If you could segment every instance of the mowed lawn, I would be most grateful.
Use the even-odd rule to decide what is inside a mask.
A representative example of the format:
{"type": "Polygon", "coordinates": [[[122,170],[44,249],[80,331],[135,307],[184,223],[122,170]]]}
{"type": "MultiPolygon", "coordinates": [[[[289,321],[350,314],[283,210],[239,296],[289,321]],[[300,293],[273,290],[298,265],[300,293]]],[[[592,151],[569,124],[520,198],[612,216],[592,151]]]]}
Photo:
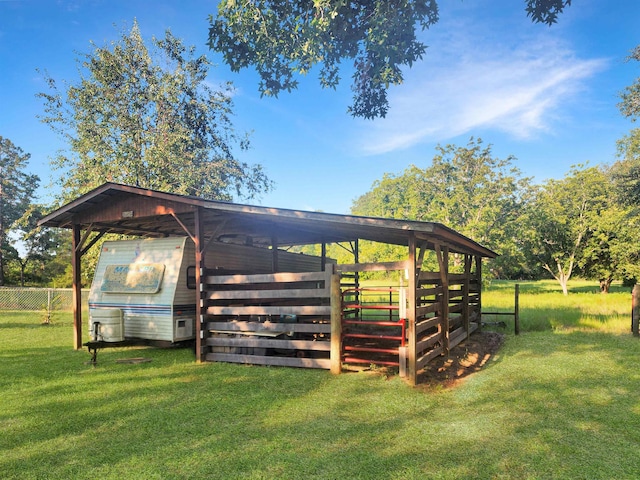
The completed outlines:
{"type": "MultiPolygon", "coordinates": [[[[96,368],[88,364],[89,353],[72,349],[71,317],[59,315],[46,327],[39,313],[0,312],[0,478],[23,479],[114,478],[121,479],[219,478],[224,479],[518,479],[534,478],[631,479],[640,477],[640,340],[630,335],[630,291],[620,288],[608,295],[600,295],[592,284],[574,283],[569,297],[563,297],[551,282],[522,283],[520,299],[522,334],[516,338],[509,324],[503,349],[486,367],[453,389],[410,387],[397,377],[387,378],[374,372],[348,373],[336,377],[324,371],[224,364],[196,364],[190,349],[115,349],[100,351],[96,368]],[[146,363],[118,363],[136,356],[152,360],[146,363]]],[[[513,283],[493,282],[483,296],[485,310],[510,309],[513,305],[513,283]]]]}

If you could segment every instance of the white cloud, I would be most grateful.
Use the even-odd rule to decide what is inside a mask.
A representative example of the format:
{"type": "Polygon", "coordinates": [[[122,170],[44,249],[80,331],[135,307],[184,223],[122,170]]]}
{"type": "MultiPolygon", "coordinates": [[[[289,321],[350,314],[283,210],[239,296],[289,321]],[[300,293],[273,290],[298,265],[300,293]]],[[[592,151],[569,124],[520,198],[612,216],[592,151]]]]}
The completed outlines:
{"type": "Polygon", "coordinates": [[[387,118],[371,122],[363,123],[358,141],[358,149],[365,154],[380,154],[407,148],[423,142],[438,142],[479,129],[493,128],[507,133],[517,138],[529,138],[537,133],[550,130],[556,117],[562,114],[562,107],[584,88],[584,83],[597,72],[605,68],[607,62],[603,59],[580,59],[548,34],[541,34],[534,38],[512,38],[505,32],[497,37],[510,38],[511,46],[489,41],[477,41],[478,37],[497,39],[495,35],[469,34],[469,29],[459,26],[449,30],[446,38],[429,48],[424,60],[405,73],[405,84],[393,89],[390,94],[391,107],[387,118]]]}

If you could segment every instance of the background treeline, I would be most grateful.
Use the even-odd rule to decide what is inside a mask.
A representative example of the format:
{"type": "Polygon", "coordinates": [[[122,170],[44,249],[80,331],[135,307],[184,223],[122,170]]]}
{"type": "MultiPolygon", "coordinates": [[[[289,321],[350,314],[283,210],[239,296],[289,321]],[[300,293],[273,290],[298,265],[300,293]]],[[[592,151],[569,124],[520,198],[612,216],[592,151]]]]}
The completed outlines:
{"type": "MultiPolygon", "coordinates": [[[[488,263],[486,270],[490,278],[509,279],[526,279],[555,278],[566,292],[567,282],[572,275],[600,281],[602,291],[607,291],[613,280],[621,280],[633,284],[640,275],[640,247],[639,212],[635,205],[635,191],[638,187],[637,174],[637,131],[619,142],[621,159],[610,166],[575,165],[563,178],[534,183],[519,171],[516,157],[498,158],[492,155],[491,146],[473,138],[464,146],[439,146],[433,159],[425,166],[412,165],[399,174],[388,174],[374,183],[370,191],[355,200],[352,209],[353,214],[424,221],[439,222],[462,233],[498,253],[498,257],[488,263]]],[[[401,253],[398,249],[366,243],[360,247],[360,261],[390,261],[401,253]]]]}

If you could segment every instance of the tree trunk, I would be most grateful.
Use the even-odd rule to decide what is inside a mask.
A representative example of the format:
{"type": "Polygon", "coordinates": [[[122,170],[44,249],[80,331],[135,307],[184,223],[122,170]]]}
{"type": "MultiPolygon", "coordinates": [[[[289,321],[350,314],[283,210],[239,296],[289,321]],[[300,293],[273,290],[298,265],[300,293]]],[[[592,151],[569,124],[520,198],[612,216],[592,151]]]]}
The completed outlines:
{"type": "Polygon", "coordinates": [[[600,292],[604,294],[609,293],[611,284],[613,280],[613,278],[609,277],[607,278],[602,278],[599,280],[600,286],[600,292]]]}

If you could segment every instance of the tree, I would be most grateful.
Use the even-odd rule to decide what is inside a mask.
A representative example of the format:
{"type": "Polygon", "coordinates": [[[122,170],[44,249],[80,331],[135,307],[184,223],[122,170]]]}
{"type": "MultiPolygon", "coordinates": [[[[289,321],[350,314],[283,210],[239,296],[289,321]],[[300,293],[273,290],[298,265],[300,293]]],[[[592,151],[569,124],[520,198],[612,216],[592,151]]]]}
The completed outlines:
{"type": "Polygon", "coordinates": [[[640,202],[640,129],[636,128],[617,142],[617,155],[619,159],[613,166],[612,174],[619,192],[619,197],[620,201],[627,205],[638,205],[640,202]]]}
{"type": "MultiPolygon", "coordinates": [[[[617,142],[618,150],[617,154],[620,159],[615,166],[613,173],[617,186],[622,194],[622,200],[628,204],[638,204],[640,200],[640,129],[636,128],[617,142]]],[[[640,116],[640,78],[637,78],[632,85],[625,88],[620,94],[621,101],[619,102],[618,107],[622,115],[634,121],[640,116]]],[[[640,61],[640,44],[631,52],[626,61],[640,61]]]]}
{"type": "Polygon", "coordinates": [[[513,166],[515,160],[512,156],[502,159],[492,156],[491,146],[484,146],[482,140],[471,138],[466,146],[439,146],[430,166],[424,169],[411,165],[401,176],[385,175],[382,180],[374,183],[372,190],[354,201],[352,213],[442,223],[499,252],[512,254],[502,256],[492,264],[496,275],[509,277],[521,275],[521,262],[517,256],[519,251],[514,244],[520,224],[518,220],[529,191],[529,178],[522,178],[519,170],[513,166]]]}
{"type": "Polygon", "coordinates": [[[106,181],[134,184],[139,186],[214,199],[231,200],[234,195],[251,198],[271,188],[271,184],[260,166],[251,166],[236,159],[234,149],[247,149],[248,141],[236,135],[231,121],[232,103],[229,83],[222,89],[212,89],[206,81],[209,62],[205,56],[195,56],[195,47],[187,47],[168,30],[162,39],[153,38],[151,50],[146,47],[137,25],[135,21],[129,33],[123,33],[117,42],[105,47],[92,46],[94,51],[79,57],[80,80],[74,84],[66,84],[66,97],[60,92],[55,80],[47,76],[50,92],[38,94],[43,99],[46,113],[41,119],[63,137],[69,148],[59,153],[51,163],[63,173],[59,180],[66,199],[73,198],[106,181]]]}
{"type": "Polygon", "coordinates": [[[592,224],[588,232],[579,262],[580,273],[587,278],[598,279],[602,293],[608,293],[611,285],[614,280],[632,281],[634,284],[636,279],[640,278],[640,240],[638,232],[640,231],[640,218],[632,213],[630,209],[619,204],[616,198],[609,196],[606,209],[590,215],[592,224]]]}
{"type": "Polygon", "coordinates": [[[20,283],[22,287],[27,282],[41,284],[45,284],[55,275],[61,272],[53,266],[59,265],[55,260],[60,247],[62,233],[49,228],[39,227],[36,223],[44,216],[47,209],[44,205],[32,204],[19,220],[15,222],[14,232],[19,234],[22,247],[22,253],[17,250],[14,260],[20,267],[20,283]],[[31,266],[36,268],[27,269],[31,266]]]}
{"type": "Polygon", "coordinates": [[[527,212],[527,237],[523,239],[523,244],[538,261],[542,268],[558,281],[564,294],[568,295],[568,283],[581,257],[588,236],[596,224],[598,216],[607,208],[607,184],[604,180],[603,172],[595,167],[574,166],[566,178],[549,180],[538,190],[535,200],[527,212]]]}
{"type": "MultiPolygon", "coordinates": [[[[640,78],[637,78],[632,85],[625,88],[620,94],[621,101],[618,105],[622,115],[634,121],[640,116],[640,78]]],[[[627,61],[640,61],[640,45],[635,47],[627,58],[627,61]]]]}
{"type": "MultiPolygon", "coordinates": [[[[424,56],[427,46],[417,39],[417,29],[427,29],[439,20],[438,2],[434,0],[362,0],[349,2],[342,0],[293,0],[284,2],[277,0],[257,0],[246,2],[223,0],[218,4],[217,16],[210,16],[209,47],[222,53],[225,61],[234,72],[253,65],[260,75],[259,91],[264,95],[277,95],[283,90],[289,92],[297,87],[298,83],[293,74],[305,74],[315,66],[320,64],[319,79],[323,87],[335,88],[340,81],[339,71],[341,62],[350,60],[354,66],[352,89],[354,93],[353,102],[348,111],[354,116],[367,118],[384,117],[388,110],[387,90],[389,86],[401,84],[403,80],[401,67],[410,66],[424,56]]],[[[534,22],[552,25],[571,0],[525,0],[527,16],[534,22]]]]}
{"type": "Polygon", "coordinates": [[[24,152],[9,140],[0,136],[0,286],[5,285],[5,255],[15,256],[17,250],[8,242],[8,234],[13,225],[24,213],[30,205],[40,180],[38,176],[26,173],[25,171],[30,155],[24,152]]]}

